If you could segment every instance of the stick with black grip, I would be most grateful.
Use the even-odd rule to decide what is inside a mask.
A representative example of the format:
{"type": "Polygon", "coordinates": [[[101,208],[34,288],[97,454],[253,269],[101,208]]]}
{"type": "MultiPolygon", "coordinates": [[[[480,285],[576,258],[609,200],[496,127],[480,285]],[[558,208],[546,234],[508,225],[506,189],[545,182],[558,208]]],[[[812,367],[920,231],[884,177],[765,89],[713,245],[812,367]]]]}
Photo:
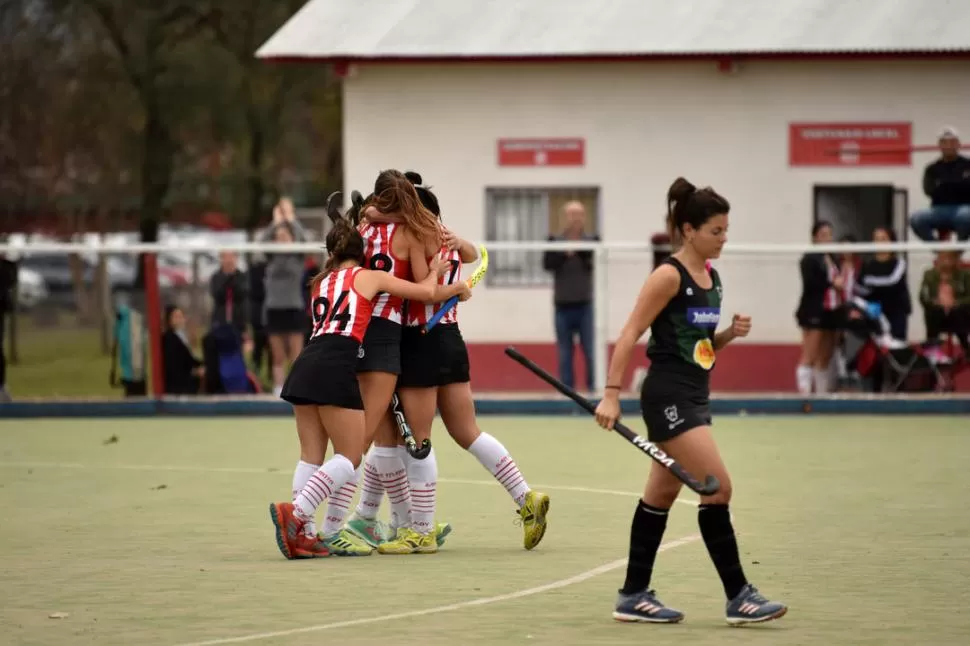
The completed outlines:
{"type": "Polygon", "coordinates": [[[410,455],[416,459],[423,460],[429,455],[432,447],[429,439],[423,440],[421,446],[419,447],[406,420],[404,413],[403,406],[397,393],[395,392],[392,397],[392,410],[396,425],[404,441],[406,450],[410,455]]]}
{"type": "MultiPolygon", "coordinates": [[[[614,430],[624,438],[654,460],[669,470],[672,474],[689,488],[700,495],[707,496],[714,494],[720,489],[720,483],[714,475],[707,475],[703,484],[690,475],[684,468],[655,444],[640,436],[618,421],[614,425],[614,430]]],[[[505,353],[572,400],[589,413],[595,414],[596,406],[591,402],[544,370],[513,347],[507,347],[505,353]]]]}

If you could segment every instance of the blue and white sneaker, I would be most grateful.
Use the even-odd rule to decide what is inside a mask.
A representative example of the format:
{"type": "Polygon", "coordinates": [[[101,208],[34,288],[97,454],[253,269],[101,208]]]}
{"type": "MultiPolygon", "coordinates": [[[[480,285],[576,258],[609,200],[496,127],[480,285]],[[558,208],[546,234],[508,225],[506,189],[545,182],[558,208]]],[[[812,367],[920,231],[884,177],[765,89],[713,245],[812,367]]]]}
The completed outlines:
{"type": "Polygon", "coordinates": [[[666,607],[656,596],[654,590],[647,590],[642,592],[628,595],[620,592],[613,616],[615,620],[623,622],[662,623],[676,623],[684,620],[684,614],[676,610],[666,607]]]}
{"type": "Polygon", "coordinates": [[[763,622],[779,618],[786,614],[788,608],[784,604],[770,601],[760,594],[756,588],[749,583],[745,585],[739,594],[727,604],[726,613],[726,620],[729,625],[736,626],[752,623],[763,622]]]}

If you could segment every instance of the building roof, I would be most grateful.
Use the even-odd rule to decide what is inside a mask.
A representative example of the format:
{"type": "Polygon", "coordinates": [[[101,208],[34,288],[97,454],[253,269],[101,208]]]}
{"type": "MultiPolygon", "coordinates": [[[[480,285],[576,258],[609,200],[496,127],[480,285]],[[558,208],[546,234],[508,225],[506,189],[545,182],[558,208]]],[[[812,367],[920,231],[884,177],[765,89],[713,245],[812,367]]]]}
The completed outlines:
{"type": "Polygon", "coordinates": [[[442,60],[712,56],[789,56],[876,55],[907,56],[970,52],[970,0],[604,0],[596,3],[589,0],[311,0],[259,49],[256,56],[267,59],[368,60],[442,60]]]}

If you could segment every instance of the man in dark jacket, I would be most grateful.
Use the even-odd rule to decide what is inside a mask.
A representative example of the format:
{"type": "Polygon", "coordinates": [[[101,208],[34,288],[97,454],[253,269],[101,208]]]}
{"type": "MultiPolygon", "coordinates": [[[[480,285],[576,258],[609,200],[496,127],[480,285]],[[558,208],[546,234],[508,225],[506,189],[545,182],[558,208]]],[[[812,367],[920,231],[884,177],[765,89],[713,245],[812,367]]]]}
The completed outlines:
{"type": "Polygon", "coordinates": [[[249,282],[247,276],[238,270],[236,255],[232,252],[221,252],[220,257],[220,270],[213,274],[210,280],[210,294],[213,299],[212,326],[229,323],[236,329],[241,339],[244,335],[249,319],[249,282]]]}
{"type": "Polygon", "coordinates": [[[926,241],[933,241],[941,230],[955,231],[958,240],[967,240],[970,236],[970,159],[959,154],[960,144],[957,131],[951,127],[946,127],[941,131],[939,139],[941,158],[928,165],[924,171],[923,184],[924,193],[932,200],[930,208],[914,212],[910,219],[910,225],[918,237],[926,241]]]}
{"type": "MultiPolygon", "coordinates": [[[[555,324],[558,350],[560,379],[569,387],[575,388],[573,363],[574,339],[578,335],[586,366],[586,386],[589,391],[594,390],[593,336],[593,251],[546,251],[543,260],[544,268],[554,274],[554,287],[555,324]]],[[[549,237],[549,241],[598,241],[598,236],[585,234],[586,212],[582,203],[573,200],[563,207],[565,226],[562,235],[549,237]]]]}

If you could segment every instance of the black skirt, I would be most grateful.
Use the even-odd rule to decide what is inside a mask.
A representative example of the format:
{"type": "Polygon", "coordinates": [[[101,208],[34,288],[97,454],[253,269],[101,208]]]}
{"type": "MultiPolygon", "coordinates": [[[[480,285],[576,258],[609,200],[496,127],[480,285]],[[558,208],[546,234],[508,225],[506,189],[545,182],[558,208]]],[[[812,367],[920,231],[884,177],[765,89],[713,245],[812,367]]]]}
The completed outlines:
{"type": "Polygon", "coordinates": [[[457,324],[438,324],[426,334],[421,334],[421,327],[406,327],[403,332],[401,347],[401,372],[398,382],[398,387],[409,388],[423,388],[444,386],[456,383],[466,383],[470,381],[469,359],[466,346],[457,324]]]}
{"type": "Polygon", "coordinates": [[[347,409],[364,410],[356,372],[360,345],[354,338],[335,335],[323,335],[312,340],[301,352],[293,364],[282,389],[281,398],[294,405],[334,406],[347,409]]]}

